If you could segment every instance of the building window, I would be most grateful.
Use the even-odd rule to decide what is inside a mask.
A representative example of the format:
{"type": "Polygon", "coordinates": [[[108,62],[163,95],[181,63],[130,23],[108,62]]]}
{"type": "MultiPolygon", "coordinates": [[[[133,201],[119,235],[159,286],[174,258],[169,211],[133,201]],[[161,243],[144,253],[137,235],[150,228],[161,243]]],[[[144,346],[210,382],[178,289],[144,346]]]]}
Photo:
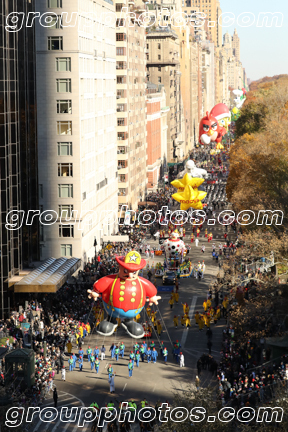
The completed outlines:
{"type": "Polygon", "coordinates": [[[65,176],[63,177],[69,176],[73,176],[73,164],[71,163],[65,163],[67,164],[62,163],[58,163],[58,176],[65,176]]]}
{"type": "Polygon", "coordinates": [[[48,0],[47,3],[48,3],[47,6],[49,8],[62,8],[62,0],[48,0]]]}
{"type": "Polygon", "coordinates": [[[116,22],[116,27],[123,27],[124,25],[124,19],[117,19],[116,22]]]}
{"type": "Polygon", "coordinates": [[[63,37],[58,36],[54,36],[52,37],[48,37],[48,50],[63,50],[63,37]]]}
{"type": "Polygon", "coordinates": [[[59,185],[58,186],[58,192],[59,198],[73,198],[73,185],[71,184],[61,184],[59,185]]]}
{"type": "Polygon", "coordinates": [[[64,114],[64,113],[68,114],[72,114],[72,101],[70,100],[57,100],[57,114],[64,114]]]}
{"type": "Polygon", "coordinates": [[[59,237],[74,237],[74,226],[72,225],[59,225],[59,237]]]}
{"type": "Polygon", "coordinates": [[[126,175],[124,174],[120,174],[119,178],[119,182],[123,182],[121,183],[126,182],[126,175]]]}
{"type": "Polygon", "coordinates": [[[121,12],[122,8],[124,7],[124,4],[116,4],[116,12],[121,12]]]}
{"type": "Polygon", "coordinates": [[[127,152],[127,150],[125,146],[118,146],[117,150],[117,154],[126,154],[127,152]]]}
{"type": "Polygon", "coordinates": [[[158,49],[161,49],[161,45],[162,44],[158,43],[158,49]]]}
{"type": "Polygon", "coordinates": [[[148,50],[149,48],[149,44],[147,42],[146,47],[148,50]]]}
{"type": "Polygon", "coordinates": [[[125,55],[125,48],[123,47],[117,47],[116,50],[116,55],[125,55]]]}
{"type": "Polygon", "coordinates": [[[162,66],[158,67],[158,72],[161,72],[161,67],[162,66]]]}
{"type": "Polygon", "coordinates": [[[127,161],[123,160],[119,160],[118,163],[118,169],[126,168],[127,166],[127,161]]]}
{"type": "Polygon", "coordinates": [[[54,15],[50,15],[52,16],[48,16],[45,18],[49,18],[49,23],[47,20],[47,28],[55,30],[56,29],[63,29],[62,25],[61,16],[59,15],[60,16],[54,15]],[[48,26],[49,24],[49,28],[48,26]]]}
{"type": "Polygon", "coordinates": [[[120,69],[121,70],[125,69],[125,70],[127,69],[127,65],[126,62],[118,61],[116,61],[116,69],[120,69]]]}
{"type": "Polygon", "coordinates": [[[149,54],[146,54],[146,59],[149,60],[149,54]]]}
{"type": "Polygon", "coordinates": [[[59,72],[71,72],[71,58],[69,57],[65,57],[63,58],[56,58],[56,71],[59,72]]]}
{"type": "Polygon", "coordinates": [[[124,90],[117,90],[117,96],[116,94],[117,99],[119,99],[125,97],[125,93],[124,90]]]}
{"type": "Polygon", "coordinates": [[[63,244],[65,245],[61,245],[61,256],[64,257],[72,257],[72,245],[70,244],[63,244]]]}
{"type": "Polygon", "coordinates": [[[82,200],[85,201],[86,199],[86,192],[83,192],[82,195],[82,200]]]}
{"type": "Polygon", "coordinates": [[[161,60],[161,55],[158,55],[158,60],[161,60]]]}
{"type": "Polygon", "coordinates": [[[43,184],[39,184],[39,198],[43,198],[43,184]]]}
{"type": "Polygon", "coordinates": [[[67,93],[67,92],[71,93],[71,79],[56,79],[56,85],[58,94],[59,93],[67,93]]]}
{"type": "Polygon", "coordinates": [[[116,41],[125,41],[126,39],[126,34],[124,33],[116,33],[116,41]]]}
{"type": "Polygon", "coordinates": [[[117,84],[122,84],[126,83],[126,76],[117,76],[117,84]]]}
{"type": "Polygon", "coordinates": [[[72,121],[57,121],[57,134],[60,135],[72,135],[72,121]]]}
{"type": "Polygon", "coordinates": [[[73,155],[72,150],[72,143],[70,142],[58,142],[58,156],[71,156],[73,155]]]}
{"type": "Polygon", "coordinates": [[[125,112],[126,110],[126,105],[124,104],[117,104],[117,109],[116,107],[117,112],[125,112]]]}
{"type": "Polygon", "coordinates": [[[117,126],[125,126],[125,119],[123,118],[118,118],[117,121],[117,126]]]}
{"type": "Polygon", "coordinates": [[[105,179],[101,181],[101,182],[96,185],[96,190],[99,191],[99,190],[104,187],[108,184],[108,180],[106,177],[105,179]]]}
{"type": "Polygon", "coordinates": [[[118,196],[126,196],[127,194],[127,190],[122,188],[119,188],[118,192],[118,196]]]}
{"type": "Polygon", "coordinates": [[[158,83],[161,83],[161,77],[158,77],[158,83]]]}
{"type": "Polygon", "coordinates": [[[70,218],[72,215],[73,209],[73,205],[60,205],[58,206],[59,210],[58,213],[60,218],[66,219],[70,218]]]}

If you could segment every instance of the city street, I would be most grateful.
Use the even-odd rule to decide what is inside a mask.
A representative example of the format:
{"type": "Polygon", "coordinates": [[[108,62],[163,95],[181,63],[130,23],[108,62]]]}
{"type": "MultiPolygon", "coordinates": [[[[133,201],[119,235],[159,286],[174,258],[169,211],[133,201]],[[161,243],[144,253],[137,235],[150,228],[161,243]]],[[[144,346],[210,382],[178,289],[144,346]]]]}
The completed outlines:
{"type": "MultiPolygon", "coordinates": [[[[163,331],[159,339],[155,332],[151,338],[155,343],[159,356],[156,364],[144,362],[140,362],[139,368],[134,367],[132,379],[128,378],[128,361],[130,352],[137,340],[127,336],[125,331],[120,327],[112,337],[103,337],[94,332],[86,338],[83,348],[85,353],[89,345],[92,349],[106,345],[106,359],[101,362],[98,376],[94,370],[92,371],[85,355],[83,371],[79,372],[78,363],[74,372],[69,372],[68,362],[65,362],[66,370],[66,382],[61,381],[61,374],[55,376],[54,382],[59,393],[58,410],[62,407],[88,406],[96,401],[101,407],[113,400],[117,408],[119,402],[134,400],[137,404],[144,398],[153,405],[158,401],[164,402],[167,400],[171,403],[176,392],[180,392],[194,386],[194,381],[197,374],[196,362],[204,352],[208,355],[206,327],[200,332],[195,322],[194,315],[196,311],[203,312],[203,302],[207,295],[210,284],[214,281],[219,269],[218,265],[212,257],[212,242],[208,243],[204,235],[205,223],[200,235],[199,247],[195,247],[195,241],[188,256],[193,264],[205,260],[206,267],[204,279],[188,278],[181,278],[179,288],[179,303],[174,305],[172,311],[168,302],[170,296],[169,292],[162,292],[156,317],[164,320],[163,331]],[[125,356],[117,362],[111,359],[109,349],[112,343],[119,344],[123,341],[125,345],[125,356]],[[181,369],[174,359],[172,353],[172,345],[177,339],[180,343],[185,359],[185,367],[181,369]],[[187,303],[190,308],[189,314],[191,321],[191,328],[182,327],[180,321],[183,311],[182,303],[187,303]],[[116,375],[115,380],[115,394],[111,395],[108,380],[107,368],[110,363],[116,375]],[[164,363],[159,351],[159,341],[163,341],[168,351],[168,365],[164,363]],[[174,329],[173,320],[174,315],[180,316],[178,329],[174,329]],[[200,251],[202,243],[206,246],[205,254],[200,251]]],[[[213,332],[211,355],[219,362],[220,356],[222,333],[226,320],[222,318],[216,325],[212,324],[211,328],[213,332]]],[[[75,431],[76,424],[61,423],[59,420],[46,425],[46,430],[53,432],[57,430],[75,431]]],[[[200,377],[202,387],[215,385],[216,381],[210,371],[202,370],[200,377]]],[[[223,242],[224,226],[215,225],[212,229],[217,249],[219,242],[223,242]]],[[[164,256],[148,260],[150,264],[164,261],[164,256]]],[[[53,407],[53,398],[46,400],[44,406],[50,403],[53,407]]],[[[157,243],[149,238],[148,243],[153,247],[157,243]]],[[[162,278],[157,278],[156,282],[158,286],[162,285],[162,278]]],[[[31,430],[35,432],[39,429],[36,423],[31,430]]],[[[72,352],[79,353],[74,344],[72,352]]],[[[188,233],[186,244],[190,241],[189,228],[188,233]]]]}

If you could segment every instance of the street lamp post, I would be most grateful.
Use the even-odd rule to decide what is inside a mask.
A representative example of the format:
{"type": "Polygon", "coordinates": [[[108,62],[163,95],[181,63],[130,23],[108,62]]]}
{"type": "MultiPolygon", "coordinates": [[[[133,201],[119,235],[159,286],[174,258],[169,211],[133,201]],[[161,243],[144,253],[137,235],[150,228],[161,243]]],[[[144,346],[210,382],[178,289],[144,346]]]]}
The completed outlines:
{"type": "Polygon", "coordinates": [[[96,260],[97,250],[96,249],[97,245],[97,241],[96,236],[94,240],[95,255],[95,268],[96,266],[96,260]]]}

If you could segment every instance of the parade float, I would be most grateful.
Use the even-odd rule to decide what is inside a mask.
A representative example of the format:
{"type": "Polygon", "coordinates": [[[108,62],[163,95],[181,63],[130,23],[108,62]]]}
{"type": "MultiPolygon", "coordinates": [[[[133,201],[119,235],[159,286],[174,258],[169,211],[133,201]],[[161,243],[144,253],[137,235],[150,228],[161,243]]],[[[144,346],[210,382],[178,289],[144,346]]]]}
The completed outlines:
{"type": "Polygon", "coordinates": [[[114,332],[120,319],[122,326],[131,337],[136,338],[142,338],[145,332],[142,325],[133,319],[140,314],[148,298],[150,306],[153,304],[158,305],[158,301],[161,297],[157,296],[157,288],[148,280],[139,276],[139,271],[146,266],[146,260],[142,259],[139,253],[134,250],[121,257],[116,256],[115,258],[119,266],[119,273],[103,277],[95,282],[93,286],[93,290],[88,290],[89,297],[97,300],[101,295],[104,309],[107,313],[108,317],[100,322],[97,328],[97,332],[104,336],[111,336],[114,332]]]}
{"type": "Polygon", "coordinates": [[[155,277],[158,278],[162,277],[164,274],[164,267],[161,263],[157,263],[156,265],[155,272],[155,277]]]}
{"type": "Polygon", "coordinates": [[[169,268],[171,268],[175,269],[177,265],[177,263],[182,263],[184,255],[185,252],[186,254],[186,248],[185,243],[178,237],[180,237],[178,232],[173,231],[170,235],[169,239],[165,240],[162,246],[162,250],[164,250],[167,261],[168,259],[168,264],[169,268]]]}
{"type": "Polygon", "coordinates": [[[183,263],[179,266],[180,274],[180,278],[189,278],[191,276],[192,270],[193,269],[191,261],[190,260],[188,261],[183,263]]]}

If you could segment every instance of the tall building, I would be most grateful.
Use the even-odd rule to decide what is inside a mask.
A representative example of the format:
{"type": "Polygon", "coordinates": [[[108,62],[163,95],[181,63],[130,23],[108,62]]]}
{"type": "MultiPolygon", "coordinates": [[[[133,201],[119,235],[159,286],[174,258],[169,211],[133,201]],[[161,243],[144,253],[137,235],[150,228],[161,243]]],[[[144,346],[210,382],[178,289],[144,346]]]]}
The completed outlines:
{"type": "Polygon", "coordinates": [[[202,79],[204,87],[203,102],[203,111],[205,116],[207,111],[211,112],[211,110],[215,104],[215,66],[214,62],[215,58],[214,47],[214,43],[207,40],[201,42],[202,48],[202,79]]]}
{"type": "Polygon", "coordinates": [[[184,152],[186,156],[193,147],[192,139],[191,128],[193,124],[191,117],[191,89],[190,85],[191,73],[190,45],[190,30],[193,30],[188,26],[186,26],[181,29],[175,29],[179,39],[180,56],[179,57],[180,61],[181,81],[181,88],[182,90],[181,95],[183,102],[184,130],[183,137],[185,140],[185,148],[184,152]]]}
{"type": "MultiPolygon", "coordinates": [[[[117,17],[116,30],[116,55],[117,93],[117,142],[118,146],[117,150],[118,170],[118,201],[119,211],[124,204],[134,210],[138,208],[138,202],[144,200],[147,190],[146,161],[147,161],[146,146],[146,109],[145,105],[146,95],[146,56],[145,35],[146,31],[144,26],[140,26],[136,21],[121,18],[121,9],[126,8],[132,12],[134,11],[134,1],[128,0],[116,0],[116,13],[117,17]]],[[[138,9],[135,13],[138,16],[145,11],[138,9]]]]}
{"type": "Polygon", "coordinates": [[[50,11],[52,26],[46,28],[37,24],[36,28],[37,70],[38,143],[39,155],[39,194],[40,206],[44,211],[53,210],[53,218],[48,225],[42,226],[41,259],[49,257],[77,257],[86,262],[95,255],[94,240],[100,245],[100,240],[106,235],[112,234],[117,230],[118,190],[116,116],[116,38],[115,23],[96,19],[106,13],[114,13],[113,1],[107,0],[87,1],[69,0],[38,0],[37,11],[48,16],[50,11]],[[58,19],[64,11],[68,14],[67,21],[58,19]],[[69,28],[69,20],[77,19],[77,24],[69,28]]]}
{"type": "Polygon", "coordinates": [[[219,0],[217,0],[216,5],[216,37],[217,41],[216,46],[218,47],[222,47],[222,16],[221,18],[222,12],[219,0]]]}
{"type": "Polygon", "coordinates": [[[199,82],[198,72],[199,42],[195,38],[195,33],[192,27],[186,26],[183,28],[176,31],[179,37],[180,45],[180,60],[181,80],[182,96],[184,108],[185,132],[185,141],[186,143],[185,154],[187,156],[197,141],[196,134],[196,129],[198,128],[199,118],[198,106],[199,82]]]}
{"type": "Polygon", "coordinates": [[[185,155],[185,132],[184,127],[183,104],[181,96],[181,78],[179,55],[179,38],[175,31],[169,27],[165,28],[148,29],[147,38],[147,72],[148,80],[154,83],[164,85],[167,97],[167,103],[170,107],[170,114],[168,118],[167,153],[167,158],[168,162],[179,162],[185,155]]]}
{"type": "Polygon", "coordinates": [[[221,11],[220,4],[219,0],[184,0],[184,4],[182,9],[185,13],[186,8],[192,8],[192,10],[196,9],[205,14],[206,19],[208,26],[208,35],[210,35],[215,45],[217,46],[221,45],[222,41],[222,37],[221,20],[220,16],[222,12],[221,11]]]}
{"type": "Polygon", "coordinates": [[[37,146],[35,116],[36,112],[35,89],[35,45],[34,30],[25,26],[18,32],[8,32],[5,28],[6,18],[12,11],[27,14],[34,11],[34,0],[29,1],[23,0],[2,0],[0,7],[1,30],[0,49],[0,69],[1,73],[0,86],[0,173],[1,183],[0,206],[0,299],[1,315],[2,319],[8,311],[10,303],[9,281],[21,272],[23,264],[27,266],[32,260],[38,259],[38,221],[28,225],[24,217],[22,229],[9,230],[6,226],[6,215],[12,211],[23,211],[27,216],[27,210],[38,210],[37,155],[37,146]]]}
{"type": "MultiPolygon", "coordinates": [[[[147,85],[146,97],[147,117],[147,153],[148,157],[147,162],[147,178],[148,180],[147,189],[157,189],[161,174],[163,175],[163,170],[161,173],[161,167],[163,167],[163,161],[164,155],[161,151],[163,146],[162,141],[163,138],[162,131],[163,112],[161,108],[166,106],[166,93],[163,85],[158,85],[148,82],[147,85]]],[[[167,126],[166,128],[166,144],[167,142],[167,126]]]]}
{"type": "Polygon", "coordinates": [[[238,62],[240,61],[240,39],[238,35],[237,31],[235,28],[234,33],[232,39],[232,44],[233,54],[238,62]]]}

